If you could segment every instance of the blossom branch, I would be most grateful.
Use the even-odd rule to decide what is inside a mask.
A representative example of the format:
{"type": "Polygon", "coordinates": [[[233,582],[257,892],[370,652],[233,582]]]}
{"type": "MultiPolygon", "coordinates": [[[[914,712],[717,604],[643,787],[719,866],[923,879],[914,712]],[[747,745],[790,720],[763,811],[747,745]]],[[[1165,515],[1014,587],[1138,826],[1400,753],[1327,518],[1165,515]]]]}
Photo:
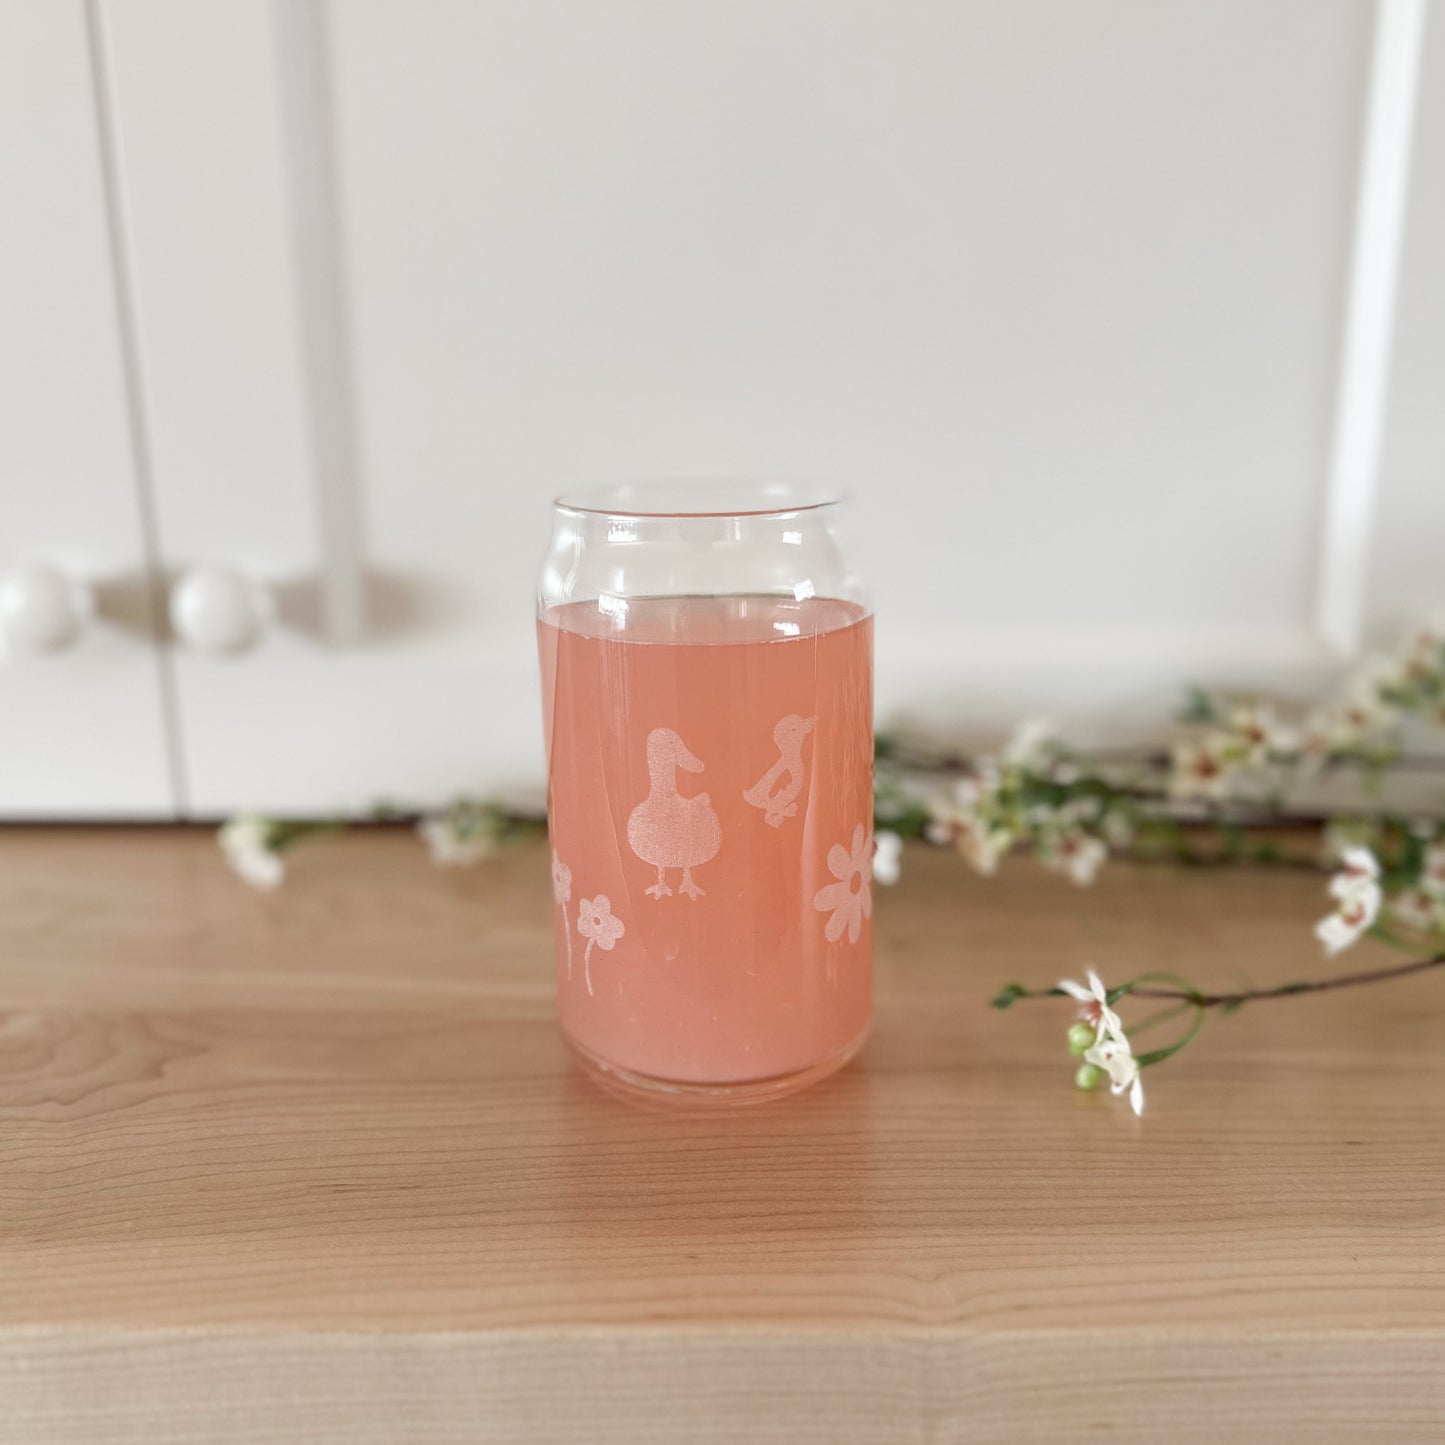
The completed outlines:
{"type": "MultiPolygon", "coordinates": [[[[1142,982],[1157,975],[1145,975],[1108,990],[1105,997],[1110,1005],[1126,997],[1175,1001],[1200,1008],[1222,1008],[1228,1010],[1253,1002],[1385,982],[1445,966],[1445,952],[1421,959],[1317,980],[1291,982],[1272,987],[1213,993],[1193,988],[1181,979],[1176,987],[1158,987],[1142,982]]],[[[1073,996],[1061,986],[1032,990],[1011,983],[990,1001],[994,1009],[1008,1009],[1016,1001],[1073,996]]]]}
{"type": "Polygon", "coordinates": [[[1405,963],[1318,980],[1288,983],[1269,988],[1249,989],[1223,993],[1210,993],[1184,988],[1137,987],[1127,990],[1133,997],[1164,1000],[1176,1000],[1205,1008],[1234,1008],[1246,1003],[1384,982],[1445,966],[1445,952],[1405,963]]]}

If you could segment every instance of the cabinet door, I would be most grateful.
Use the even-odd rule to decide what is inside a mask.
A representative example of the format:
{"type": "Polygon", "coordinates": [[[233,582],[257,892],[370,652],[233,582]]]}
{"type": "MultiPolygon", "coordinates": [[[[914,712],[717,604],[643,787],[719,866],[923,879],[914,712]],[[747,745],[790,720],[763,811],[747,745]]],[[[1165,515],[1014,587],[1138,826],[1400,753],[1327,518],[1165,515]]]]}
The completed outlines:
{"type": "Polygon", "coordinates": [[[1410,194],[1401,271],[1388,409],[1385,414],[1379,482],[1369,584],[1373,641],[1388,644],[1432,607],[1435,620],[1445,624],[1445,407],[1442,403],[1442,383],[1445,379],[1445,145],[1445,12],[1437,8],[1427,24],[1423,45],[1410,194]]]}
{"type": "Polygon", "coordinates": [[[47,0],[15,0],[0,7],[0,196],[5,197],[0,242],[0,583],[13,632],[0,655],[0,815],[7,817],[164,817],[175,811],[160,662],[150,610],[152,597],[108,229],[105,173],[84,9],[47,0]],[[62,647],[68,612],[76,625],[73,641],[62,647]],[[86,621],[81,589],[89,592],[96,612],[86,621]]]}
{"type": "Polygon", "coordinates": [[[312,215],[292,182],[298,127],[287,120],[317,100],[290,71],[310,42],[289,26],[319,12],[305,0],[283,7],[257,0],[126,0],[103,5],[125,177],[125,216],[135,276],[162,548],[168,575],[211,567],[266,590],[274,613],[253,645],[230,652],[200,651],[178,640],[173,657],[193,813],[207,816],[242,806],[305,812],[363,808],[381,798],[428,803],[462,789],[538,780],[543,768],[531,613],[532,579],[508,596],[518,556],[525,576],[541,558],[547,509],[517,495],[495,469],[459,474],[460,457],[429,456],[426,436],[404,468],[365,466],[347,496],[327,497],[317,454],[315,403],[302,298],[315,298],[315,278],[297,284],[312,215]],[[338,527],[361,535],[368,611],[359,637],[339,640],[326,618],[338,527]],[[507,559],[501,608],[497,576],[507,559]]]}

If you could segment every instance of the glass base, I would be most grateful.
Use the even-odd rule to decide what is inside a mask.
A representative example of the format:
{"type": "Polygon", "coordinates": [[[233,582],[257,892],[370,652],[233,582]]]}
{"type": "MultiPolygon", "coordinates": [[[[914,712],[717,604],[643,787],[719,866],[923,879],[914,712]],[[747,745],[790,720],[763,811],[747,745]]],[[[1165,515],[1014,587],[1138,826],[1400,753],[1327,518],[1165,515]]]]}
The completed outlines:
{"type": "Polygon", "coordinates": [[[562,1036],[590,1078],[608,1092],[635,1102],[670,1107],[728,1108],[760,1104],[801,1092],[840,1070],[860,1051],[868,1035],[867,1025],[850,1042],[818,1062],[793,1073],[728,1084],[679,1082],[637,1073],[595,1055],[564,1032],[562,1036]]]}

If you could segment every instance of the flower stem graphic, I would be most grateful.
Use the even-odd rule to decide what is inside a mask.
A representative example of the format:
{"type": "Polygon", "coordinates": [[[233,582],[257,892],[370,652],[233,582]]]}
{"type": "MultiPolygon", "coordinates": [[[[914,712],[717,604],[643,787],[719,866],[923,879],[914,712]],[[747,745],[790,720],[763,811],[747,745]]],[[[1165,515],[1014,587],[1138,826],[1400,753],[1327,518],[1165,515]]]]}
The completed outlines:
{"type": "Polygon", "coordinates": [[[590,975],[590,958],[595,940],[589,939],[584,955],[584,975],[589,995],[593,995],[594,991],[590,975]]]}
{"type": "Polygon", "coordinates": [[[560,904],[563,915],[564,923],[564,936],[566,944],[567,978],[570,983],[573,970],[573,951],[570,939],[570,928],[568,920],[565,901],[560,904]]]}

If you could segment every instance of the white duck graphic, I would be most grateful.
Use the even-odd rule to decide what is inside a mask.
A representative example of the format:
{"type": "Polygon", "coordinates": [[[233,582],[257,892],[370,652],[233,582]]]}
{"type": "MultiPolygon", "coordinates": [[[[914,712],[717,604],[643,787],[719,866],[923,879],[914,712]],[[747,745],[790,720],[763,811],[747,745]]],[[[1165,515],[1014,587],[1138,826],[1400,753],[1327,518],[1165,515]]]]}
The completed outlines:
{"type": "Polygon", "coordinates": [[[753,785],[743,793],[744,799],[753,806],[765,810],[765,820],[771,827],[780,827],[784,819],[796,815],[797,809],[796,800],[805,780],[802,753],[804,736],[814,727],[816,719],[790,714],[779,720],[773,731],[773,739],[779,749],[779,757],[770,769],[753,785]]]}
{"type": "Polygon", "coordinates": [[[693,900],[705,892],[692,880],[691,869],[711,860],[721,847],[721,827],[707,792],[685,799],[677,791],[676,772],[678,768],[694,773],[704,771],[704,764],[688,750],[675,730],[660,727],[649,734],[646,746],[650,790],[647,798],[632,811],[627,826],[628,841],[637,857],[657,868],[657,882],[646,889],[648,895],[659,898],[673,894],[664,877],[668,868],[682,869],[679,891],[693,900]]]}

